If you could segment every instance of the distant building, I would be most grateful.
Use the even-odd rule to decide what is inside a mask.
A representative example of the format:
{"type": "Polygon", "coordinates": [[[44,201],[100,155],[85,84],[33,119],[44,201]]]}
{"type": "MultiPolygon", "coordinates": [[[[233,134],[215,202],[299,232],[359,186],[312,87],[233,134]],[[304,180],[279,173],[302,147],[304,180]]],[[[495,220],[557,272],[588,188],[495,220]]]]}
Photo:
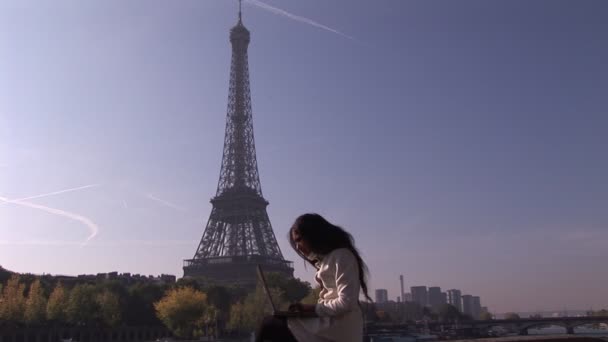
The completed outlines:
{"type": "Polygon", "coordinates": [[[481,305],[480,298],[479,296],[473,296],[472,299],[472,317],[475,319],[479,319],[480,315],[481,315],[482,309],[481,305]]]}
{"type": "Polygon", "coordinates": [[[424,307],[428,305],[428,298],[427,287],[425,286],[415,286],[410,288],[412,297],[412,301],[419,304],[420,306],[424,307]]]}
{"type": "Polygon", "coordinates": [[[375,292],[375,302],[380,304],[388,302],[388,293],[386,289],[376,289],[375,292]]]}
{"type": "Polygon", "coordinates": [[[379,310],[389,312],[397,312],[400,305],[400,304],[392,300],[388,300],[388,301],[381,303],[376,303],[375,306],[377,310],[379,310]]]}
{"type": "Polygon", "coordinates": [[[97,276],[98,279],[115,280],[118,278],[118,272],[113,271],[115,272],[102,273],[98,273],[97,276]]]}
{"type": "Polygon", "coordinates": [[[473,317],[473,296],[471,295],[463,295],[462,298],[462,312],[467,315],[473,317]]]}
{"type": "Polygon", "coordinates": [[[461,295],[461,291],[457,289],[451,289],[447,291],[447,303],[457,308],[459,312],[463,312],[461,295]]]}
{"type": "Polygon", "coordinates": [[[412,302],[412,297],[411,293],[405,293],[404,296],[404,302],[412,302]]]}
{"type": "Polygon", "coordinates": [[[404,278],[403,275],[400,275],[400,297],[403,302],[405,302],[404,282],[404,278]]]}
{"type": "Polygon", "coordinates": [[[441,305],[447,304],[447,294],[446,292],[442,292],[441,295],[441,305]]]}
{"type": "Polygon", "coordinates": [[[172,275],[162,274],[159,276],[145,275],[126,273],[119,274],[118,272],[111,272],[107,273],[100,273],[93,275],[81,274],[76,277],[66,276],[54,276],[54,278],[61,281],[66,284],[74,284],[84,282],[95,283],[93,282],[115,281],[127,286],[138,283],[153,284],[161,285],[166,284],[174,284],[176,281],[176,276],[172,275]]]}
{"type": "Polygon", "coordinates": [[[429,287],[428,290],[428,304],[431,308],[436,310],[437,309],[441,306],[442,302],[442,295],[441,288],[439,287],[429,287]]]}

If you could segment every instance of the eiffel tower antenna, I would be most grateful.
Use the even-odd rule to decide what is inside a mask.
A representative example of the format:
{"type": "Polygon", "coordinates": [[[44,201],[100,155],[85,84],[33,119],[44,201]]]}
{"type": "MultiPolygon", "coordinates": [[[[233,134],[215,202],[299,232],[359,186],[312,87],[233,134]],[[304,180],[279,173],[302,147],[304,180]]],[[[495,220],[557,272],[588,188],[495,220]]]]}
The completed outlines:
{"type": "Polygon", "coordinates": [[[230,31],[230,40],[232,48],[228,102],[223,153],[219,179],[216,194],[211,200],[212,210],[198,247],[192,259],[184,260],[184,277],[204,278],[216,284],[238,284],[246,286],[255,285],[257,280],[256,265],[261,264],[266,271],[280,273],[293,277],[293,267],[291,262],[284,259],[276,239],[266,208],[269,203],[263,196],[259,176],[254,138],[248,62],[248,47],[250,40],[250,31],[242,24],[241,1],[239,0],[239,21],[230,31]]]}

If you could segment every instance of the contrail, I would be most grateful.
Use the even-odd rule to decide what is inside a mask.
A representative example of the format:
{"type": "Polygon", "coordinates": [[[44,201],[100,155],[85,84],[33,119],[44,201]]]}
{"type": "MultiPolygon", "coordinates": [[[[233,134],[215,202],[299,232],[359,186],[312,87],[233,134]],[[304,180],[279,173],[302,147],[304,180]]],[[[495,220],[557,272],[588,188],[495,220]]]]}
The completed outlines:
{"type": "Polygon", "coordinates": [[[4,204],[15,201],[24,201],[39,198],[46,197],[59,194],[75,191],[81,190],[89,188],[96,187],[100,186],[100,184],[89,184],[91,185],[87,185],[79,187],[62,190],[57,191],[28,197],[11,200],[7,202],[3,202],[2,204],[4,204]]]}
{"type": "Polygon", "coordinates": [[[151,194],[147,194],[147,198],[151,199],[171,208],[181,211],[187,211],[186,209],[170,202],[162,199],[158,198],[151,194]]]}
{"type": "Polygon", "coordinates": [[[36,240],[16,241],[0,240],[0,245],[15,246],[25,246],[29,245],[42,246],[72,246],[78,246],[83,244],[81,242],[73,241],[66,241],[52,240],[48,241],[42,240],[36,240]]]}
{"type": "MultiPolygon", "coordinates": [[[[192,240],[118,240],[116,241],[105,241],[95,242],[94,245],[97,246],[113,247],[122,246],[181,246],[191,245],[197,242],[192,240]]],[[[4,245],[9,246],[24,246],[28,245],[41,246],[81,246],[82,242],[63,240],[32,240],[18,241],[0,240],[0,246],[4,245]]]]}
{"type": "Polygon", "coordinates": [[[245,0],[248,2],[258,7],[278,15],[280,15],[296,21],[304,23],[333,33],[354,41],[356,41],[355,37],[350,36],[330,27],[327,26],[314,21],[314,20],[296,15],[293,14],[281,9],[262,2],[258,0],[245,0]]]}
{"type": "Polygon", "coordinates": [[[98,234],[99,228],[93,221],[86,217],[74,213],[53,208],[24,201],[25,200],[10,200],[4,197],[0,197],[0,201],[7,203],[11,203],[35,209],[38,209],[49,213],[68,218],[78,221],[86,225],[89,229],[90,233],[86,240],[81,244],[84,245],[98,234]]]}
{"type": "Polygon", "coordinates": [[[68,192],[76,191],[88,188],[97,187],[101,185],[97,184],[89,184],[91,185],[87,185],[79,187],[62,190],[57,191],[33,196],[30,196],[22,198],[11,200],[10,200],[0,203],[0,205],[10,203],[16,201],[22,201],[39,198],[60,194],[68,192]]]}

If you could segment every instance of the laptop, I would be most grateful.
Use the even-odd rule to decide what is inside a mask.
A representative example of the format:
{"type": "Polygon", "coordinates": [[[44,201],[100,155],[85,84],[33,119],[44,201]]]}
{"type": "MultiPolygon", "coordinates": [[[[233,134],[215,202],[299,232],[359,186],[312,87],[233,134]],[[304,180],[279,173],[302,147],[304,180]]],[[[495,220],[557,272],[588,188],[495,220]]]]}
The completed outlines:
{"type": "Polygon", "coordinates": [[[290,317],[300,317],[305,318],[318,317],[315,312],[290,311],[279,311],[276,307],[268,287],[266,281],[264,274],[262,270],[261,265],[257,264],[257,271],[265,293],[267,298],[271,305],[272,311],[273,316],[281,318],[290,317]]]}

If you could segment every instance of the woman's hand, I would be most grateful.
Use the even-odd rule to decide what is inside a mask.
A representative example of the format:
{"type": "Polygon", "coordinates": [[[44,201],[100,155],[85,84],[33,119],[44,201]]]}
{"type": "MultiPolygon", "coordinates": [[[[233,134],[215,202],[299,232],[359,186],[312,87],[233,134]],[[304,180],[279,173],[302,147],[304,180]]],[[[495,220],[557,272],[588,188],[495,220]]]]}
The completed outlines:
{"type": "Polygon", "coordinates": [[[315,312],[315,310],[316,306],[312,304],[295,303],[290,305],[288,311],[293,312],[315,312]]]}

